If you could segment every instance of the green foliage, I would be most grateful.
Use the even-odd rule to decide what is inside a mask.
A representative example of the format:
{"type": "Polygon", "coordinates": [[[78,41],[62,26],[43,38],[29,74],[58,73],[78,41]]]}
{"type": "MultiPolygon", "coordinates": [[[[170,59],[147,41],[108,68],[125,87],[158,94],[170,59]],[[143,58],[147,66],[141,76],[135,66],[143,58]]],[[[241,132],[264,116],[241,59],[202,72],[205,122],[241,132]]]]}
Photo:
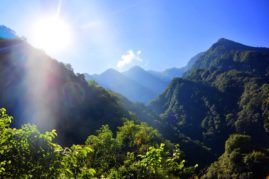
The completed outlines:
{"type": "Polygon", "coordinates": [[[5,53],[0,53],[0,106],[8,108],[10,113],[15,119],[12,124],[15,127],[19,127],[24,124],[29,123],[33,123],[44,130],[49,130],[56,129],[59,133],[56,140],[62,145],[66,146],[70,146],[74,143],[81,144],[85,141],[89,134],[93,134],[101,126],[108,123],[112,131],[116,131],[117,127],[123,124],[122,118],[126,117],[131,118],[128,111],[120,105],[117,98],[103,88],[95,84],[88,84],[83,75],[74,73],[70,64],[65,64],[58,62],[39,50],[32,48],[27,42],[17,39],[12,42],[4,40],[0,42],[2,48],[12,45],[17,45],[17,49],[13,51],[6,50],[5,53]]]}
{"type": "Polygon", "coordinates": [[[160,117],[154,112],[145,105],[141,103],[135,103],[130,101],[126,98],[125,97],[110,91],[113,94],[119,99],[119,105],[128,110],[131,116],[133,116],[132,119],[136,121],[141,121],[145,122],[150,125],[156,128],[158,128],[158,126],[160,123],[160,117]]]}
{"type": "Polygon", "coordinates": [[[117,167],[120,163],[119,164],[120,158],[119,151],[120,147],[118,142],[114,137],[113,139],[113,134],[111,130],[109,129],[108,125],[104,125],[106,126],[103,126],[97,131],[97,135],[92,135],[88,137],[86,141],[86,145],[88,145],[95,150],[94,151],[93,153],[89,158],[91,162],[90,161],[90,166],[96,169],[97,175],[98,176],[100,176],[104,174],[112,168],[117,167]]]}
{"type": "Polygon", "coordinates": [[[264,133],[269,131],[267,127],[268,123],[268,111],[269,113],[268,103],[267,98],[268,100],[269,85],[265,84],[261,86],[255,83],[248,83],[245,85],[245,89],[240,99],[240,104],[239,102],[240,110],[238,113],[238,118],[235,122],[235,126],[238,131],[246,133],[257,136],[258,138],[260,137],[264,137],[264,133]],[[257,133],[257,130],[261,132],[257,133]]]}
{"type": "MultiPolygon", "coordinates": [[[[3,109],[0,109],[0,143],[0,156],[2,156],[5,152],[5,151],[9,150],[10,146],[7,145],[7,143],[9,139],[10,138],[12,133],[12,129],[7,129],[9,126],[11,122],[12,118],[6,114],[6,110],[2,108],[3,109]]],[[[10,163],[10,161],[6,159],[4,161],[3,158],[0,162],[0,174],[5,171],[5,166],[9,165],[10,163]]]]}
{"type": "Polygon", "coordinates": [[[134,153],[127,153],[127,158],[124,162],[124,165],[119,168],[118,174],[123,178],[181,178],[181,177],[185,178],[189,177],[194,173],[197,166],[191,167],[185,167],[185,160],[182,159],[182,154],[178,147],[175,148],[172,153],[168,152],[165,148],[165,144],[161,143],[160,146],[154,147],[149,147],[148,151],[144,154],[138,155],[138,157],[135,157],[134,153]]]}
{"type": "Polygon", "coordinates": [[[102,127],[101,129],[97,131],[97,135],[90,135],[86,141],[86,144],[93,148],[94,152],[90,155],[89,160],[90,166],[96,170],[96,177],[121,178],[168,178],[166,177],[178,178],[182,176],[189,176],[194,174],[196,167],[186,167],[181,150],[180,152],[178,145],[177,147],[167,141],[165,141],[157,131],[143,123],[141,124],[136,124],[132,121],[125,120],[123,126],[119,127],[115,138],[112,132],[107,125],[102,127]]]}
{"type": "Polygon", "coordinates": [[[0,161],[2,165],[1,168],[1,176],[14,178],[23,177],[23,178],[34,177],[34,178],[39,177],[57,176],[59,172],[58,168],[60,155],[59,152],[54,152],[62,149],[59,145],[52,143],[52,139],[56,136],[56,131],[48,132],[43,134],[39,132],[35,126],[26,125],[19,129],[12,129],[8,127],[11,121],[9,117],[5,114],[5,110],[1,109],[2,114],[1,117],[1,132],[0,161]],[[4,123],[4,129],[2,127],[4,123]]]}
{"type": "MultiPolygon", "coordinates": [[[[158,128],[165,137],[173,142],[179,142],[182,144],[181,139],[183,135],[191,138],[191,140],[198,140],[199,143],[211,149],[214,159],[223,153],[224,144],[231,133],[240,133],[250,135],[255,141],[263,146],[269,146],[269,112],[268,99],[269,89],[268,85],[269,77],[269,48],[258,48],[246,46],[226,39],[221,39],[214,44],[198,58],[191,69],[187,72],[183,78],[177,78],[172,81],[164,92],[154,101],[148,106],[153,110],[160,115],[160,128],[158,128]]],[[[204,167],[202,158],[196,157],[196,160],[204,167]]],[[[187,154],[187,156],[192,156],[193,151],[187,154]]],[[[184,152],[184,145],[181,145],[184,152]]],[[[207,166],[210,161],[205,163],[207,166]]]]}
{"type": "MultiPolygon", "coordinates": [[[[191,70],[187,73],[183,79],[177,78],[173,80],[163,94],[150,104],[152,111],[147,109],[144,105],[131,103],[122,97],[106,90],[94,82],[87,83],[81,74],[75,75],[70,65],[61,64],[23,43],[23,50],[14,51],[0,54],[0,105],[9,107],[16,118],[14,126],[18,127],[27,122],[38,120],[38,125],[43,125],[42,129],[51,130],[54,126],[59,132],[58,140],[68,148],[63,148],[52,140],[56,137],[56,131],[41,133],[35,125],[25,125],[20,128],[10,128],[12,118],[6,114],[4,109],[0,109],[0,178],[94,178],[172,178],[187,177],[193,174],[196,167],[187,167],[181,152],[178,147],[165,140],[162,136],[176,143],[180,143],[181,149],[187,154],[186,159],[194,165],[197,160],[202,168],[222,154],[220,158],[210,166],[204,177],[213,178],[264,178],[268,173],[268,169],[269,123],[269,50],[265,48],[256,48],[250,47],[224,39],[221,39],[207,51],[199,56],[191,70]],[[143,123],[139,125],[123,118],[129,118],[139,122],[137,116],[158,129],[162,135],[156,130],[143,123]],[[86,145],[71,145],[75,143],[81,143],[100,126],[96,135],[90,135],[86,141],[86,145]],[[23,105],[26,99],[20,96],[27,96],[30,107],[23,105]],[[36,108],[35,104],[41,104],[40,109],[36,108]],[[232,133],[242,133],[237,135],[228,136],[232,133]],[[35,95],[28,95],[29,91],[35,95]],[[223,151],[225,141],[225,151],[223,151]]],[[[3,46],[8,42],[0,41],[3,46]]]]}
{"type": "Polygon", "coordinates": [[[63,152],[63,156],[61,162],[64,171],[63,172],[61,175],[63,178],[63,176],[69,178],[93,178],[96,172],[95,171],[93,168],[89,168],[88,165],[88,158],[91,152],[92,154],[93,150],[93,149],[88,146],[76,145],[74,145],[70,148],[65,148],[65,150],[63,152]]]}
{"type": "Polygon", "coordinates": [[[21,129],[10,128],[12,117],[7,115],[5,109],[0,109],[0,178],[96,178],[134,178],[178,178],[193,175],[197,166],[193,167],[187,167],[181,151],[178,145],[175,146],[162,138],[158,132],[145,124],[135,124],[134,122],[126,120],[123,126],[119,127],[115,138],[111,130],[108,125],[104,125],[98,130],[96,135],[89,136],[84,145],[73,145],[69,148],[63,148],[52,140],[57,136],[55,129],[50,132],[41,133],[35,125],[24,125],[21,129]],[[160,142],[165,142],[168,148],[165,148],[165,144],[160,142]]]}
{"type": "Polygon", "coordinates": [[[70,149],[68,148],[62,149],[62,147],[52,141],[57,135],[55,129],[50,132],[40,133],[35,125],[24,125],[21,129],[10,128],[11,117],[7,115],[5,109],[0,109],[1,112],[0,117],[0,178],[56,178],[60,177],[67,178],[73,177],[75,178],[79,177],[88,178],[92,177],[96,172],[92,169],[86,167],[87,155],[93,151],[90,147],[73,145],[70,149]]]}
{"type": "Polygon", "coordinates": [[[266,178],[269,174],[269,150],[257,146],[253,142],[250,136],[239,134],[235,134],[230,136],[225,145],[225,151],[216,162],[215,162],[208,168],[207,173],[202,177],[205,178],[240,178],[245,179],[250,178],[248,179],[255,178],[266,178]]]}
{"type": "Polygon", "coordinates": [[[124,149],[130,151],[130,150],[134,151],[142,152],[146,150],[149,146],[157,144],[161,142],[162,141],[164,141],[158,131],[149,126],[144,123],[137,125],[132,121],[126,121],[123,126],[119,127],[118,130],[117,135],[117,139],[122,145],[124,149]]]}

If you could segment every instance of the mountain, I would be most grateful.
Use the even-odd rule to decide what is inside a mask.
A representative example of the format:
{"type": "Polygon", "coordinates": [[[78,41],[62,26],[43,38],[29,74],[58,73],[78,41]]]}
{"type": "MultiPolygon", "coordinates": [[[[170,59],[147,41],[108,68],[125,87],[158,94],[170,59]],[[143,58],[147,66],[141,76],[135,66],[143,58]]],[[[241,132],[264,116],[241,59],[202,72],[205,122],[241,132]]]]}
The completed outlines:
{"type": "Polygon", "coordinates": [[[20,40],[2,40],[2,45],[0,49],[0,106],[7,108],[9,113],[14,117],[13,126],[18,127],[26,123],[33,123],[43,130],[49,130],[56,129],[60,135],[56,138],[61,144],[68,145],[75,143],[80,143],[84,142],[89,134],[93,133],[104,124],[109,124],[111,129],[115,131],[119,125],[123,124],[123,118],[132,118],[128,111],[123,108],[119,103],[118,99],[109,92],[99,86],[92,84],[88,84],[83,75],[74,73],[68,66],[53,59],[43,52],[32,47],[24,41],[20,40]]]}
{"type": "Polygon", "coordinates": [[[88,80],[94,80],[103,87],[119,93],[123,95],[129,97],[127,98],[133,101],[146,102],[154,98],[157,94],[149,88],[145,86],[123,74],[113,69],[109,69],[99,75],[91,75],[86,76],[87,81],[88,80]]]}
{"type": "MultiPolygon", "coordinates": [[[[260,48],[252,47],[229,40],[221,38],[219,41],[212,45],[212,46],[206,53],[202,54],[198,60],[194,63],[193,68],[196,69],[205,69],[216,68],[224,70],[236,69],[237,70],[247,70],[251,71],[252,66],[256,59],[258,58],[262,60],[266,59],[266,56],[262,56],[262,55],[266,55],[267,49],[265,48],[260,48]],[[254,58],[254,55],[261,55],[259,56],[255,56],[254,58]],[[253,57],[250,56],[253,55],[253,57]]],[[[262,62],[260,62],[259,65],[262,65],[262,62]]],[[[261,71],[262,74],[265,71],[261,71]]],[[[262,70],[260,69],[255,69],[258,70],[262,70]]],[[[266,68],[266,63],[265,66],[266,68]]]]}
{"type": "Polygon", "coordinates": [[[198,59],[200,59],[201,56],[204,55],[205,52],[201,52],[195,55],[195,56],[191,58],[185,67],[182,68],[184,69],[182,69],[184,73],[191,69],[198,59]]]}
{"type": "Polygon", "coordinates": [[[164,81],[166,81],[170,82],[173,78],[177,77],[181,77],[183,75],[184,71],[184,67],[182,68],[177,68],[173,67],[175,68],[170,68],[160,72],[161,71],[155,71],[151,70],[147,71],[152,75],[164,81]]]}
{"type": "Polygon", "coordinates": [[[202,178],[221,178],[237,178],[246,178],[250,179],[255,178],[264,178],[268,177],[269,172],[269,150],[259,145],[255,142],[251,136],[239,134],[234,134],[229,137],[225,143],[225,151],[218,159],[218,160],[211,164],[202,178]]]}
{"type": "Polygon", "coordinates": [[[190,137],[195,140],[198,140],[205,143],[210,147],[221,148],[224,143],[218,141],[223,141],[223,135],[216,135],[220,132],[224,133],[227,129],[225,127],[225,122],[221,120],[224,117],[222,111],[228,108],[229,100],[225,94],[221,92],[210,86],[198,82],[194,82],[190,80],[178,78],[174,78],[168,87],[163,94],[162,94],[154,101],[150,104],[150,108],[158,114],[159,114],[160,118],[165,121],[167,126],[164,130],[164,136],[173,139],[173,142],[179,142],[177,137],[183,134],[190,137]],[[215,127],[212,123],[213,118],[217,123],[215,127]],[[169,132],[167,135],[165,134],[168,130],[169,132]]]}
{"type": "Polygon", "coordinates": [[[148,106],[159,115],[163,124],[164,131],[164,135],[173,142],[177,142],[179,134],[183,134],[201,142],[211,149],[218,156],[224,152],[224,145],[230,134],[236,133],[250,135],[255,143],[260,145],[264,148],[269,147],[269,122],[268,118],[269,110],[268,100],[269,88],[269,48],[262,48],[252,47],[225,39],[220,39],[197,58],[191,69],[184,74],[183,78],[175,78],[161,95],[148,106]]]}
{"type": "Polygon", "coordinates": [[[173,67],[175,68],[170,68],[165,70],[162,72],[161,73],[167,80],[171,80],[175,77],[180,77],[182,76],[184,71],[183,72],[182,68],[177,68],[173,67]]]}
{"type": "Polygon", "coordinates": [[[5,26],[1,25],[0,26],[0,39],[16,39],[17,37],[15,32],[11,29],[5,26]]]}
{"type": "Polygon", "coordinates": [[[151,100],[158,96],[165,87],[168,82],[162,80],[149,73],[140,67],[136,66],[129,70],[121,73],[113,69],[109,69],[102,73],[98,75],[91,75],[85,74],[85,78],[88,80],[93,80],[105,88],[121,94],[126,97],[130,100],[134,102],[138,102],[147,103],[151,100]]]}
{"type": "Polygon", "coordinates": [[[172,79],[176,77],[180,77],[191,67],[194,62],[198,57],[198,55],[191,59],[189,63],[185,67],[179,68],[170,68],[163,71],[162,72],[150,70],[147,71],[142,68],[138,66],[135,66],[126,71],[121,73],[113,69],[109,69],[102,73],[98,75],[97,74],[91,75],[84,73],[86,80],[93,80],[102,86],[108,89],[118,93],[126,97],[130,100],[134,102],[140,102],[146,104],[155,98],[164,91],[167,86],[172,79]]]}
{"type": "MultiPolygon", "coordinates": [[[[197,55],[189,62],[182,77],[173,78],[168,86],[164,85],[166,77],[179,74],[180,70],[175,68],[160,72],[146,71],[139,67],[135,67],[125,72],[121,73],[113,69],[109,69],[100,75],[94,75],[88,76],[88,83],[82,74],[74,74],[71,67],[53,59],[43,52],[32,47],[27,42],[17,39],[0,39],[0,107],[5,107],[14,118],[13,127],[19,127],[24,124],[30,123],[37,125],[42,131],[56,129],[59,135],[57,139],[60,143],[66,146],[73,144],[82,143],[86,140],[86,145],[76,145],[70,148],[65,148],[63,154],[74,151],[75,156],[80,153],[97,172],[100,177],[107,171],[106,175],[115,176],[118,171],[128,174],[141,162],[146,172],[153,162],[164,163],[158,172],[168,167],[173,167],[166,170],[177,176],[185,164],[178,146],[171,143],[180,144],[180,149],[184,151],[189,165],[199,164],[201,178],[264,178],[268,176],[269,150],[269,48],[260,48],[247,46],[227,39],[221,39],[211,46],[208,50],[197,55]],[[164,92],[148,105],[132,102],[120,94],[105,89],[99,85],[109,88],[126,89],[125,94],[133,93],[133,98],[141,97],[142,91],[146,92],[142,98],[157,93],[160,89],[165,88],[164,92]],[[161,154],[168,155],[172,156],[165,159],[160,158],[161,154]],[[89,147],[90,155],[82,148],[89,147]],[[88,135],[93,133],[99,128],[96,135],[88,135]],[[147,123],[156,129],[148,126],[140,121],[147,123]],[[97,84],[98,80],[104,83],[97,84]],[[100,162],[105,165],[100,166],[100,162]]],[[[46,141],[51,146],[58,147],[51,142],[55,132],[42,134],[35,128],[28,125],[16,130],[6,127],[10,120],[5,114],[5,110],[1,108],[2,129],[4,138],[0,141],[9,142],[9,147],[3,149],[5,156],[4,161],[18,162],[17,166],[21,166],[20,160],[14,160],[13,154],[21,156],[14,144],[21,146],[28,154],[33,145],[34,150],[46,141]]],[[[13,172],[13,166],[7,164],[9,170],[13,172]]],[[[197,167],[185,169],[193,172],[197,167]]],[[[57,147],[57,155],[61,155],[57,147]]],[[[156,177],[155,169],[152,175],[156,177]]],[[[35,152],[32,158],[36,159],[35,152]]],[[[135,171],[141,171],[137,167],[135,171]]],[[[157,176],[169,176],[166,174],[157,176]]]]}
{"type": "Polygon", "coordinates": [[[137,82],[154,92],[156,96],[157,95],[160,94],[164,89],[166,86],[168,82],[168,81],[158,78],[155,76],[151,75],[151,74],[140,67],[139,66],[135,66],[133,67],[127,71],[123,72],[124,75],[128,77],[128,78],[133,80],[137,82]]]}
{"type": "MultiPolygon", "coordinates": [[[[75,74],[70,66],[57,61],[48,56],[42,51],[35,49],[26,42],[20,39],[12,40],[7,39],[1,40],[0,55],[0,107],[5,107],[10,115],[15,116],[11,127],[19,127],[25,124],[29,123],[37,125],[43,131],[56,129],[58,134],[56,140],[62,145],[67,146],[74,144],[83,143],[90,134],[92,134],[103,125],[107,124],[114,133],[118,127],[122,125],[126,118],[137,122],[144,121],[157,128],[160,125],[158,116],[144,105],[138,103],[136,104],[131,102],[127,99],[110,91],[104,89],[93,81],[87,82],[82,74],[75,74]]],[[[197,155],[191,155],[195,158],[199,158],[200,153],[203,161],[209,158],[207,154],[211,152],[206,148],[186,137],[181,137],[183,151],[198,149],[197,155]]],[[[123,83],[127,84],[132,81],[125,89],[130,90],[131,85],[136,82],[116,71],[112,69],[108,69],[103,75],[102,80],[112,76],[119,81],[122,79],[129,79],[123,83]]],[[[193,158],[191,163],[196,164],[193,158]]],[[[115,84],[120,86],[120,83],[115,84]]]]}

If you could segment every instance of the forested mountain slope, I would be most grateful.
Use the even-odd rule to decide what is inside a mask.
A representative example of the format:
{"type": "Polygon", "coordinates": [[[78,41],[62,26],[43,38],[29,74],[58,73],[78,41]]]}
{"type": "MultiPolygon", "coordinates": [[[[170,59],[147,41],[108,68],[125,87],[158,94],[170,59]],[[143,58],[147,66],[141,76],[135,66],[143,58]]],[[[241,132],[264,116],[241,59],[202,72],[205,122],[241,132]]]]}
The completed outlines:
{"type": "Polygon", "coordinates": [[[0,59],[0,106],[8,109],[10,113],[15,119],[13,125],[18,126],[25,123],[33,123],[38,125],[41,129],[48,130],[55,128],[59,133],[58,140],[64,144],[80,143],[84,141],[89,134],[93,132],[104,124],[109,124],[112,130],[116,130],[116,127],[124,122],[121,119],[125,117],[130,117],[129,113],[119,105],[117,99],[105,90],[94,85],[89,85],[84,79],[83,75],[75,74],[68,66],[53,59],[40,50],[35,49],[22,40],[1,40],[0,59]]]}
{"type": "Polygon", "coordinates": [[[193,138],[203,142],[219,155],[224,149],[224,144],[229,135],[236,132],[250,135],[255,142],[263,144],[263,146],[268,146],[269,142],[268,98],[269,96],[269,48],[259,48],[246,46],[226,39],[220,39],[198,58],[191,69],[186,73],[183,79],[178,78],[173,80],[163,94],[162,94],[148,106],[159,114],[166,127],[166,132],[172,141],[176,141],[178,133],[182,133],[193,138]]]}
{"type": "MultiPolygon", "coordinates": [[[[33,48],[25,42],[18,39],[13,41],[5,40],[0,41],[5,50],[0,52],[0,83],[0,106],[8,109],[9,113],[14,116],[14,120],[12,124],[15,127],[19,127],[23,124],[30,123],[37,125],[42,131],[56,129],[58,133],[57,141],[64,145],[70,145],[76,143],[83,143],[86,139],[88,135],[92,134],[103,125],[107,124],[114,133],[118,126],[122,125],[126,118],[139,122],[144,121],[155,127],[160,126],[158,115],[148,109],[142,104],[136,104],[121,96],[106,90],[93,81],[85,82],[83,75],[75,74],[70,67],[55,60],[48,56],[43,52],[33,48]]],[[[204,154],[211,152],[187,138],[183,137],[181,138],[183,150],[198,148],[204,154]]],[[[201,161],[210,158],[203,154],[201,161]]],[[[195,164],[196,159],[192,159],[191,163],[195,164]]],[[[189,155],[196,157],[196,155],[189,155]]]]}
{"type": "MultiPolygon", "coordinates": [[[[82,176],[85,168],[89,169],[85,174],[101,177],[103,173],[107,176],[147,176],[152,177],[157,176],[162,178],[166,176],[177,177],[193,174],[197,166],[182,170],[185,166],[180,153],[176,154],[174,159],[174,152],[179,151],[174,143],[178,143],[186,155],[186,159],[190,165],[199,164],[199,169],[205,169],[199,174],[205,178],[227,177],[242,178],[264,177],[268,175],[269,117],[269,49],[250,47],[222,38],[206,51],[197,55],[191,69],[181,78],[174,78],[163,93],[148,106],[140,103],[134,103],[119,94],[106,90],[94,81],[86,81],[83,74],[74,74],[71,66],[63,64],[51,58],[43,52],[32,47],[24,41],[16,38],[7,40],[0,39],[0,106],[5,107],[14,118],[12,125],[18,128],[23,124],[28,123],[36,124],[42,131],[56,129],[58,134],[57,141],[64,145],[70,145],[76,143],[85,144],[71,147],[68,152],[82,152],[79,157],[83,157],[82,167],[78,169],[82,176]],[[152,163],[152,156],[167,162],[154,163],[155,167],[151,172],[143,171],[152,163]],[[156,129],[139,122],[145,121],[156,129]],[[88,136],[100,128],[95,135],[88,136]],[[106,154],[112,152],[110,156],[106,154]]],[[[58,149],[65,154],[66,150],[51,142],[56,132],[41,134],[35,127],[25,126],[17,130],[9,128],[10,120],[1,108],[1,129],[9,132],[0,134],[9,139],[2,144],[9,147],[10,142],[14,141],[16,145],[24,145],[26,141],[28,147],[36,145],[35,140],[30,140],[32,135],[45,140],[42,144],[54,147],[50,153],[60,158],[56,163],[62,160],[66,163],[71,162],[57,153],[58,149]],[[25,141],[18,141],[16,136],[22,137],[25,141]]],[[[4,166],[7,171],[8,176],[14,176],[13,173],[20,171],[20,167],[13,168],[7,163],[0,163],[0,170],[4,166]]],[[[0,160],[6,161],[17,148],[13,146],[8,150],[3,150],[0,160]]],[[[60,166],[59,171],[63,172],[65,176],[76,174],[70,171],[66,173],[64,168],[69,166],[60,166]]],[[[22,165],[19,161],[10,158],[17,166],[22,165]]],[[[35,161],[31,159],[30,164],[36,166],[35,161]]],[[[35,153],[29,153],[30,157],[35,157],[35,153]]],[[[109,70],[108,74],[117,72],[109,70]]],[[[79,160],[75,157],[72,162],[79,160]]]]}

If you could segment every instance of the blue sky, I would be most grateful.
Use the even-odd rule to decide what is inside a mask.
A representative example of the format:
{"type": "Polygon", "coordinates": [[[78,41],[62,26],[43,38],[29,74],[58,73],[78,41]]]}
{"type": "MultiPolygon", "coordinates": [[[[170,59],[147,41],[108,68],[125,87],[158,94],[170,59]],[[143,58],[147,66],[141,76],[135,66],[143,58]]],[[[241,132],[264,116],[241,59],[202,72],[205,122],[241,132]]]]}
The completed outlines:
{"type": "MultiPolygon", "coordinates": [[[[160,70],[172,67],[181,67],[185,65],[191,57],[208,48],[221,37],[226,38],[246,44],[254,46],[258,46],[269,47],[269,0],[263,0],[151,0],[61,0],[60,16],[72,27],[73,40],[71,45],[67,48],[59,52],[50,52],[45,49],[46,53],[60,61],[71,64],[76,72],[100,73],[108,68],[115,68],[121,70],[125,70],[133,65],[139,65],[147,69],[160,70]]],[[[58,2],[57,0],[1,0],[0,5],[0,24],[6,25],[14,30],[20,35],[26,37],[31,44],[32,41],[32,26],[40,17],[56,13],[58,2]]]]}

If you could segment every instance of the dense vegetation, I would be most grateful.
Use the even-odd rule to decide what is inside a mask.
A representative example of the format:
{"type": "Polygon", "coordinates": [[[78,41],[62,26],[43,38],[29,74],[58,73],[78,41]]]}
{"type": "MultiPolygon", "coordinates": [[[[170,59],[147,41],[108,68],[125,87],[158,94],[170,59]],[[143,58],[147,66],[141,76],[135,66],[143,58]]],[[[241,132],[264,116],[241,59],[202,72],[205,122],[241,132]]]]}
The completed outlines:
{"type": "Polygon", "coordinates": [[[194,174],[196,166],[188,168],[178,145],[174,145],[169,142],[164,140],[158,132],[145,124],[136,125],[134,122],[126,120],[123,126],[119,127],[117,132],[114,136],[108,125],[103,126],[98,130],[96,135],[89,136],[84,145],[73,145],[69,148],[64,148],[52,141],[57,135],[55,130],[48,132],[42,133],[33,125],[24,125],[21,129],[9,128],[12,118],[6,114],[6,110],[2,108],[0,111],[0,178],[103,178],[176,178],[192,176],[194,174]]]}
{"type": "Polygon", "coordinates": [[[210,163],[216,158],[210,148],[209,148],[202,143],[196,140],[194,140],[180,132],[179,131],[175,137],[173,133],[166,131],[171,129],[167,129],[167,124],[164,124],[164,122],[161,117],[141,103],[133,103],[131,102],[126,98],[120,95],[113,92],[109,91],[110,93],[119,99],[119,105],[123,107],[129,111],[135,121],[141,121],[145,122],[160,131],[165,138],[174,139],[175,143],[179,143],[182,149],[186,155],[186,159],[193,165],[198,161],[200,166],[203,166],[209,163],[210,163]]]}
{"type": "Polygon", "coordinates": [[[59,133],[58,140],[61,144],[68,145],[75,143],[82,143],[86,139],[88,135],[93,133],[104,124],[108,124],[114,132],[117,127],[123,123],[122,118],[131,118],[128,111],[118,105],[118,99],[102,88],[95,85],[89,85],[84,79],[83,75],[74,73],[70,65],[63,64],[49,57],[41,51],[34,49],[25,42],[20,40],[13,42],[7,40],[2,42],[3,46],[10,47],[0,53],[0,106],[9,109],[10,113],[15,119],[12,125],[18,127],[25,123],[33,123],[44,130],[51,130],[55,128],[59,133]]]}
{"type": "Polygon", "coordinates": [[[221,39],[199,57],[194,64],[191,70],[186,73],[183,79],[178,78],[173,80],[163,94],[150,104],[150,108],[159,114],[166,132],[162,134],[175,143],[178,141],[178,137],[182,133],[194,139],[198,140],[208,147],[218,156],[224,152],[224,143],[231,133],[238,133],[250,135],[255,141],[265,147],[269,147],[268,116],[269,64],[269,49],[265,48],[256,48],[247,46],[225,39],[221,39]]]}
{"type": "Polygon", "coordinates": [[[217,161],[212,164],[208,169],[206,175],[203,176],[203,178],[240,178],[244,179],[261,178],[266,178],[269,173],[269,149],[262,148],[259,144],[255,144],[255,143],[249,135],[235,134],[229,137],[225,144],[225,152],[221,155],[217,161]]]}
{"type": "MultiPolygon", "coordinates": [[[[269,175],[269,56],[269,49],[249,47],[226,39],[221,39],[206,51],[195,56],[191,62],[191,66],[183,78],[174,78],[163,93],[148,106],[140,103],[133,103],[121,95],[105,89],[93,81],[86,81],[83,75],[74,73],[70,65],[60,63],[38,50],[34,49],[21,39],[7,40],[1,39],[0,44],[0,101],[0,106],[6,108],[14,118],[12,123],[10,117],[1,108],[0,119],[0,178],[155,178],[185,178],[197,175],[206,178],[264,178],[269,175]]],[[[158,74],[150,72],[153,76],[158,74]]]]}

